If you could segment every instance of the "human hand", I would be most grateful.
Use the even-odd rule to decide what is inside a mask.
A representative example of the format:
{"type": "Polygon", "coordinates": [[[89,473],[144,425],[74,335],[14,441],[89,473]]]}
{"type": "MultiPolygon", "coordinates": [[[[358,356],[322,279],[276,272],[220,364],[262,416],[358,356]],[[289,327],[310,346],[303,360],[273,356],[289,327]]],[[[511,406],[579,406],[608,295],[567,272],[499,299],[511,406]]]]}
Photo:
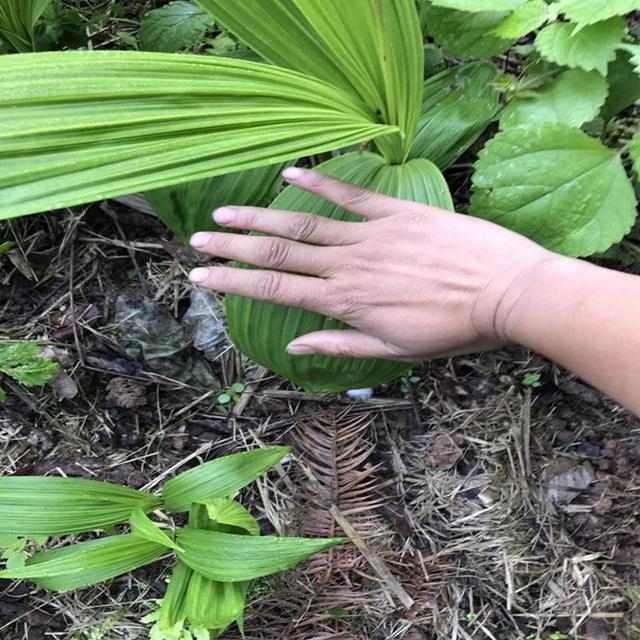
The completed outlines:
{"type": "Polygon", "coordinates": [[[413,361],[493,349],[510,341],[509,318],[541,263],[560,258],[522,236],[487,221],[373,193],[312,171],[291,167],[282,173],[288,182],[365,217],[366,223],[336,221],[307,214],[251,207],[224,207],[214,212],[214,220],[221,226],[266,233],[269,237],[201,232],[192,236],[192,246],[205,253],[262,267],[252,270],[223,266],[194,269],[189,276],[194,283],[225,293],[311,310],[350,324],[351,330],[317,332],[296,338],[286,349],[293,355],[321,354],[342,357],[371,357],[413,361]]]}

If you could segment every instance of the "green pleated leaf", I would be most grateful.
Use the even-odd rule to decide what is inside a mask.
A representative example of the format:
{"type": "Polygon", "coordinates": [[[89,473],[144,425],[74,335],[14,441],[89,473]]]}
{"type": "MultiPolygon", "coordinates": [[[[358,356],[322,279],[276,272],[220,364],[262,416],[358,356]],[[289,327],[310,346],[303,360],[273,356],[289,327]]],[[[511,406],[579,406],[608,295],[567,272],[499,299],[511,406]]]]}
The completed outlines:
{"type": "Polygon", "coordinates": [[[636,134],[628,148],[629,154],[633,162],[633,168],[637,176],[640,178],[640,134],[636,134]]]}
{"type": "Polygon", "coordinates": [[[368,107],[379,115],[380,121],[397,126],[403,134],[378,140],[378,144],[390,160],[398,162],[404,158],[414,132],[420,105],[424,53],[418,15],[413,0],[322,0],[242,0],[198,0],[198,4],[210,11],[215,18],[265,59],[283,67],[287,67],[324,80],[348,92],[359,96],[368,107]]]}
{"type": "Polygon", "coordinates": [[[545,27],[538,35],[535,42],[535,47],[543,58],[560,65],[568,66],[572,68],[581,68],[587,71],[598,70],[602,75],[606,75],[608,63],[616,58],[616,49],[621,45],[626,32],[624,18],[615,17],[603,22],[597,23],[586,27],[576,32],[576,24],[561,22],[552,23],[545,27]]]}
{"type": "Polygon", "coordinates": [[[636,218],[636,199],[618,153],[578,130],[565,125],[544,124],[510,128],[500,133],[486,145],[479,157],[473,179],[474,189],[471,205],[472,214],[495,222],[531,238],[549,249],[570,256],[584,256],[603,252],[629,232],[636,218]]]}
{"type": "Polygon", "coordinates": [[[501,128],[530,124],[535,124],[547,122],[567,124],[574,127],[579,127],[595,118],[604,104],[609,90],[607,80],[596,71],[587,72],[581,69],[572,69],[560,74],[554,81],[537,92],[524,98],[516,98],[508,103],[500,117],[501,128]]]}
{"type": "MultiPolygon", "coordinates": [[[[226,302],[227,316],[230,335],[236,347],[255,361],[312,392],[328,392],[373,386],[390,381],[406,372],[410,365],[387,360],[333,358],[325,356],[290,356],[285,350],[287,344],[295,338],[314,331],[346,328],[345,323],[311,312],[227,295],[226,302]]],[[[451,210],[453,206],[447,184],[436,166],[427,160],[415,159],[401,165],[388,165],[377,154],[356,152],[334,158],[315,168],[321,172],[378,192],[451,210]]],[[[271,206],[281,210],[308,212],[338,220],[360,220],[361,218],[317,196],[290,186],[275,199],[271,206]]]]}
{"type": "Polygon", "coordinates": [[[147,192],[146,197],[158,216],[176,236],[186,243],[196,231],[211,231],[224,229],[213,223],[212,210],[225,205],[246,206],[263,206],[270,201],[282,182],[280,174],[284,165],[279,164],[215,177],[200,181],[191,182],[147,192]]]}
{"type": "Polygon", "coordinates": [[[231,531],[236,534],[244,531],[250,535],[260,535],[260,528],[258,522],[249,512],[245,507],[236,501],[228,498],[221,498],[206,502],[205,505],[208,517],[211,521],[242,531],[231,531]]]}
{"type": "Polygon", "coordinates": [[[176,0],[160,8],[149,11],[141,21],[139,36],[140,49],[151,51],[176,52],[192,47],[202,41],[205,32],[213,26],[214,22],[210,14],[187,0],[176,0]]]}
{"type": "Polygon", "coordinates": [[[209,579],[197,571],[192,571],[188,587],[185,610],[186,619],[191,625],[221,631],[242,616],[245,606],[246,595],[250,584],[250,581],[236,582],[223,582],[209,579]]]}
{"type": "Polygon", "coordinates": [[[159,632],[167,634],[177,629],[182,629],[183,623],[186,617],[186,601],[189,584],[193,571],[188,566],[179,561],[174,568],[167,590],[160,603],[157,615],[157,628],[159,632]]]}
{"type": "Polygon", "coordinates": [[[518,8],[496,27],[494,31],[495,35],[503,38],[512,39],[519,39],[543,25],[550,18],[550,6],[543,0],[530,0],[518,8]]]}
{"type": "Polygon", "coordinates": [[[225,456],[198,466],[177,476],[166,483],[163,488],[163,498],[166,508],[172,512],[188,511],[194,502],[208,501],[233,495],[242,488],[255,480],[278,462],[292,450],[288,447],[267,447],[225,456]]]}
{"type": "Polygon", "coordinates": [[[490,57],[502,54],[509,48],[515,39],[509,39],[497,36],[492,32],[510,15],[505,11],[490,11],[475,13],[427,5],[422,10],[422,21],[426,31],[446,52],[456,56],[473,59],[490,57]]]}
{"type": "Polygon", "coordinates": [[[168,548],[177,549],[178,547],[168,534],[149,518],[141,508],[137,508],[133,512],[129,520],[132,532],[136,536],[151,542],[162,545],[168,548]]]}
{"type": "Polygon", "coordinates": [[[34,31],[39,19],[46,10],[53,0],[1,0],[0,5],[0,36],[5,39],[18,51],[33,51],[36,47],[36,40],[34,31]]]}
{"type": "Polygon", "coordinates": [[[428,0],[434,6],[470,12],[499,11],[514,11],[524,4],[527,0],[428,0]]]}
{"type": "Polygon", "coordinates": [[[640,0],[559,0],[557,7],[558,12],[565,15],[567,19],[581,26],[588,25],[603,21],[615,16],[622,16],[632,11],[640,9],[640,0]]]}
{"type": "Polygon", "coordinates": [[[62,207],[278,163],[393,133],[396,128],[374,123],[375,115],[359,99],[316,79],[270,65],[226,58],[139,52],[72,52],[0,56],[0,219],[62,207]]]}
{"type": "Polygon", "coordinates": [[[0,571],[0,578],[17,579],[30,579],[43,588],[63,592],[93,585],[129,572],[155,561],[167,552],[165,547],[129,534],[93,540],[38,554],[28,560],[26,566],[10,570],[0,571]]]}
{"type": "Polygon", "coordinates": [[[196,571],[208,578],[225,582],[240,582],[261,577],[289,569],[312,555],[348,541],[344,538],[315,539],[260,536],[249,536],[187,528],[178,532],[177,540],[183,551],[178,553],[181,560],[196,571]]]}
{"type": "Polygon", "coordinates": [[[137,507],[148,513],[158,507],[161,502],[154,496],[122,486],[90,480],[67,478],[13,476],[0,478],[0,533],[29,536],[40,535],[49,536],[70,534],[108,528],[119,523],[126,522],[137,507]]]}
{"type": "Polygon", "coordinates": [[[446,169],[473,144],[496,116],[500,107],[500,93],[493,84],[501,73],[492,63],[477,62],[455,67],[429,78],[424,85],[424,98],[415,139],[411,151],[411,158],[421,157],[430,160],[442,170],[446,169]]]}

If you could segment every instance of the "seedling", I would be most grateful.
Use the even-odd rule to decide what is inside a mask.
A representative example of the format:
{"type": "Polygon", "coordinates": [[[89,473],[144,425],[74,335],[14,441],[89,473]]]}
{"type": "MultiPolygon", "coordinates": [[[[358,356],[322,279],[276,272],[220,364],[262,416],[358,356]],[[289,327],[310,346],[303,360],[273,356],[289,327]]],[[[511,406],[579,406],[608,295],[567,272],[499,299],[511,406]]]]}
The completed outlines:
{"type": "MultiPolygon", "coordinates": [[[[52,360],[41,356],[42,348],[35,342],[23,341],[0,346],[0,372],[8,376],[24,386],[35,387],[43,385],[49,382],[56,376],[60,369],[59,365],[52,360]]],[[[0,386],[0,402],[4,402],[7,396],[5,391],[0,386]]]]}
{"type": "Polygon", "coordinates": [[[10,545],[5,553],[6,568],[0,572],[0,578],[30,579],[42,588],[64,592],[103,582],[171,555],[177,559],[167,591],[157,610],[145,619],[153,624],[151,640],[208,640],[216,637],[235,621],[242,630],[246,594],[253,580],[293,567],[311,555],[344,542],[343,538],[317,539],[261,536],[258,521],[234,498],[240,490],[283,459],[291,450],[286,447],[267,447],[219,458],[178,475],[165,484],[159,496],[113,484],[83,479],[17,476],[0,478],[0,541],[10,545]],[[103,536],[27,556],[24,552],[26,538],[56,537],[98,531],[107,532],[122,524],[127,524],[130,532],[103,536]],[[182,529],[166,525],[171,519],[152,520],[150,515],[161,510],[166,514],[188,512],[188,525],[182,529]]]}
{"type": "Polygon", "coordinates": [[[241,395],[245,389],[245,384],[241,383],[234,383],[227,391],[220,394],[217,399],[220,410],[225,413],[229,413],[234,404],[240,401],[241,395]]]}
{"type": "Polygon", "coordinates": [[[531,388],[539,388],[542,384],[541,379],[542,375],[538,372],[527,372],[523,377],[521,382],[523,386],[531,388]]]}

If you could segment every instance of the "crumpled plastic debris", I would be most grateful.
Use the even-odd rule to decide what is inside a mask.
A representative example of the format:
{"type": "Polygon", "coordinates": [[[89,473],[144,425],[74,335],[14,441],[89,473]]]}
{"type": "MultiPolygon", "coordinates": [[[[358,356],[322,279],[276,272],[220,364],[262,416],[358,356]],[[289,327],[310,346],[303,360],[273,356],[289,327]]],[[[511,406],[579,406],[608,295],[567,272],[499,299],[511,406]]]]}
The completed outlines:
{"type": "Polygon", "coordinates": [[[191,292],[190,299],[190,306],[183,317],[182,324],[191,336],[194,348],[202,352],[208,360],[213,361],[219,358],[229,347],[229,343],[226,332],[226,320],[220,299],[213,291],[195,287],[191,292]]]}
{"type": "Polygon", "coordinates": [[[123,295],[116,300],[115,321],[118,326],[118,334],[116,340],[130,358],[142,361],[150,371],[187,384],[205,387],[220,387],[205,360],[194,356],[191,349],[191,339],[179,322],[169,313],[158,307],[155,303],[145,300],[133,300],[123,295]]]}

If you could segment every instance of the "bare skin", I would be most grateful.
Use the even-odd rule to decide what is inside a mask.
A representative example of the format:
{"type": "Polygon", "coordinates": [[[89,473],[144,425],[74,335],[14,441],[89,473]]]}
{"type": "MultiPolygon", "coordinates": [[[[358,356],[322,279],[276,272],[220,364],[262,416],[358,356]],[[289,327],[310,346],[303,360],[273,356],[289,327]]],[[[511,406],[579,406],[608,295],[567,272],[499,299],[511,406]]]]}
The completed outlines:
{"type": "Polygon", "coordinates": [[[524,237],[486,221],[372,193],[312,171],[290,167],[283,174],[289,183],[318,195],[366,218],[366,223],[337,222],[308,214],[249,207],[224,207],[213,214],[220,226],[266,233],[266,237],[221,233],[196,233],[191,240],[195,248],[212,256],[251,263],[260,269],[244,270],[223,266],[195,269],[189,276],[194,283],[220,291],[314,311],[345,321],[353,330],[314,332],[296,339],[286,348],[293,356],[318,353],[342,357],[372,357],[414,361],[488,350],[512,343],[524,345],[564,365],[640,415],[640,334],[636,327],[640,313],[640,277],[615,272],[554,254],[524,237]]]}

